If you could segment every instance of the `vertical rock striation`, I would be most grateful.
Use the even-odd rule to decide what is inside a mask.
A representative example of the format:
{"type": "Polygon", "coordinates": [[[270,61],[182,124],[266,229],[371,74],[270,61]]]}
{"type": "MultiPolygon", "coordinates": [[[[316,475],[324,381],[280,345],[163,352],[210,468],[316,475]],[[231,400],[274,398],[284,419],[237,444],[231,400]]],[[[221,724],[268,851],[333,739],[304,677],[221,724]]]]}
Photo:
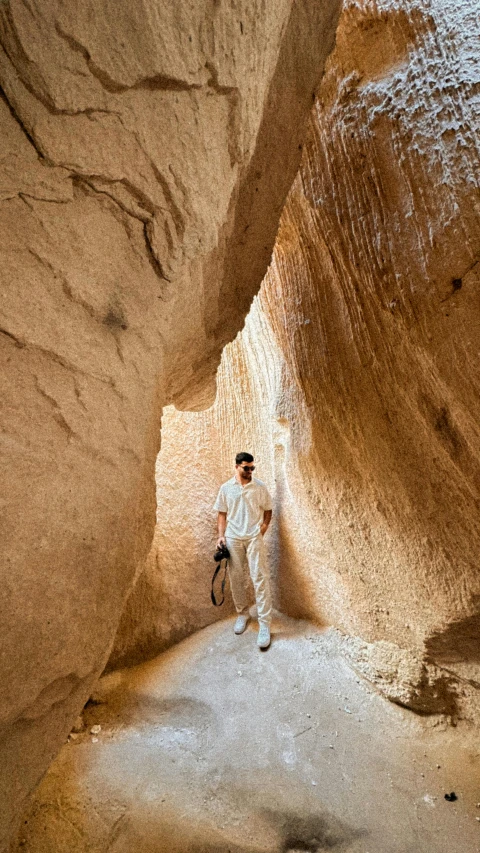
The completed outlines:
{"type": "Polygon", "coordinates": [[[308,109],[334,36],[337,2],[257,2],[157,3],[150,0],[114,3],[11,0],[0,5],[1,165],[0,202],[2,304],[0,321],[2,426],[2,648],[0,688],[1,762],[0,849],[4,848],[14,815],[60,745],[107,659],[124,601],[152,540],[155,500],[153,475],[162,405],[199,406],[211,399],[215,369],[223,344],[238,331],[269,260],[283,202],[296,172],[308,109]]]}
{"type": "Polygon", "coordinates": [[[306,572],[310,580],[309,599],[319,614],[370,643],[388,642],[425,655],[432,663],[459,664],[456,675],[465,678],[465,689],[480,661],[480,643],[465,642],[477,617],[480,591],[477,568],[480,445],[478,427],[480,225],[478,215],[478,86],[480,75],[474,46],[478,39],[478,24],[467,3],[351,3],[345,5],[335,46],[312,117],[309,143],[281,225],[274,262],[265,289],[266,314],[308,408],[312,439],[311,453],[297,459],[316,520],[316,539],[320,541],[319,563],[334,571],[339,595],[318,594],[314,568],[306,572]],[[442,652],[440,639],[446,632],[450,640],[442,652]],[[281,297],[287,306],[284,317],[278,309],[281,297]]]}
{"type": "MultiPolygon", "coordinates": [[[[237,342],[227,350],[219,381],[219,398],[212,413],[203,413],[194,437],[205,434],[203,461],[225,474],[225,461],[217,455],[224,439],[230,455],[245,445],[261,459],[260,476],[276,477],[278,526],[274,551],[279,574],[279,604],[293,615],[306,615],[337,626],[350,638],[343,644],[352,661],[393,699],[421,711],[456,714],[462,702],[480,683],[480,585],[478,571],[480,483],[479,386],[480,319],[479,282],[480,237],[478,185],[478,22],[470,4],[449,2],[346,0],[336,40],[312,115],[301,167],[283,213],[274,256],[256,308],[237,342]],[[266,354],[263,379],[247,380],[246,366],[262,348],[266,354]]],[[[172,422],[185,457],[193,450],[185,441],[184,422],[172,422]]]]}

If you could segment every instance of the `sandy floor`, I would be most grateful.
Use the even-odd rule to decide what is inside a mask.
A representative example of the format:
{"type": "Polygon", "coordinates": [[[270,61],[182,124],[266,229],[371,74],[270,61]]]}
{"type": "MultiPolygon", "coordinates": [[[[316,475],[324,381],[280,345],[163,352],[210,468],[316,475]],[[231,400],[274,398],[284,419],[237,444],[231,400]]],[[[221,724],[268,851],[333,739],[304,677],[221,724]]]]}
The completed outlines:
{"type": "Polygon", "coordinates": [[[30,853],[247,853],[278,853],[333,850],[337,853],[474,853],[480,850],[480,743],[465,725],[452,728],[439,719],[423,719],[393,705],[371,691],[335,652],[331,635],[290,619],[276,623],[273,646],[264,654],[256,648],[256,622],[240,638],[233,635],[231,619],[205,629],[146,665],[107,677],[100,693],[101,703],[87,706],[84,716],[88,727],[65,746],[39,789],[20,836],[20,850],[30,853]],[[459,799],[448,803],[443,795],[454,791],[459,799]],[[101,732],[90,733],[94,725],[101,725],[101,732]]]}

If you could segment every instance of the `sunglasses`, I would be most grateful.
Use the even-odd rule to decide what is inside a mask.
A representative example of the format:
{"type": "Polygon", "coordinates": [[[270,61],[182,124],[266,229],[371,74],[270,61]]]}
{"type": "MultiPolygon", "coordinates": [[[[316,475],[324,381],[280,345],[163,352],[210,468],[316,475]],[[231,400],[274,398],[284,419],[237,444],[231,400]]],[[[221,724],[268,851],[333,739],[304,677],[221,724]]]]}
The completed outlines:
{"type": "Polygon", "coordinates": [[[255,466],[238,466],[243,470],[247,472],[252,472],[255,470],[255,466]]]}

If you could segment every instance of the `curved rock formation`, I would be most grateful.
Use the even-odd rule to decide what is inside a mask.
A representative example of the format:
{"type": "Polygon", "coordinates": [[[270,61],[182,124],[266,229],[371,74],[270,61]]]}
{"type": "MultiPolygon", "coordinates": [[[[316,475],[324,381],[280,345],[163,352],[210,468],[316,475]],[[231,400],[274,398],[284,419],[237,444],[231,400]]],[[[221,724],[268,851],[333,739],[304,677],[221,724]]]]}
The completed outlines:
{"type": "MultiPolygon", "coordinates": [[[[297,458],[314,517],[318,554],[316,564],[334,572],[336,595],[320,594],[315,568],[305,572],[310,606],[349,633],[360,636],[369,643],[384,641],[395,645],[384,673],[386,683],[397,679],[399,647],[455,671],[459,680],[449,693],[450,671],[432,689],[422,663],[410,703],[421,710],[423,681],[426,709],[451,710],[472,680],[479,682],[480,641],[472,642],[480,592],[477,564],[480,443],[478,435],[479,316],[478,289],[480,234],[478,215],[478,138],[474,107],[480,73],[474,52],[479,30],[466,4],[380,3],[346,4],[339,29],[336,49],[321,87],[301,171],[282,220],[274,263],[265,290],[266,310],[283,353],[306,403],[312,439],[310,452],[297,458]],[[288,330],[278,309],[280,297],[287,304],[288,330]]],[[[372,676],[384,677],[373,650],[372,676]]],[[[402,688],[398,700],[409,702],[402,688]]]]}
{"type": "MultiPolygon", "coordinates": [[[[344,5],[333,52],[312,113],[308,143],[282,218],[273,261],[245,331],[225,353],[216,405],[210,413],[199,414],[196,427],[177,414],[169,416],[169,458],[191,459],[199,447],[204,468],[218,474],[215,484],[206,482],[212,504],[217,483],[228,475],[234,453],[243,448],[255,453],[261,477],[276,483],[278,524],[273,545],[274,566],[279,569],[279,604],[289,612],[337,625],[350,639],[343,642],[350,659],[392,699],[420,711],[455,715],[480,685],[480,584],[478,571],[480,458],[478,377],[480,348],[479,295],[478,142],[475,97],[480,77],[476,53],[479,27],[468,4],[351,0],[344,5]]],[[[204,566],[210,558],[212,514],[198,537],[197,550],[204,566]]],[[[185,493],[175,479],[176,494],[192,509],[198,493],[185,493]]]]}
{"type": "Polygon", "coordinates": [[[2,749],[1,850],[15,812],[59,747],[106,661],[126,595],[151,543],[154,519],[154,466],[162,405],[173,401],[186,406],[204,405],[211,399],[214,375],[222,346],[237,333],[267,267],[284,199],[297,170],[305,122],[325,58],[333,42],[338,3],[312,0],[224,3],[86,2],[9,0],[0,9],[2,302],[0,333],[4,505],[2,516],[3,574],[1,704],[2,749]]]}

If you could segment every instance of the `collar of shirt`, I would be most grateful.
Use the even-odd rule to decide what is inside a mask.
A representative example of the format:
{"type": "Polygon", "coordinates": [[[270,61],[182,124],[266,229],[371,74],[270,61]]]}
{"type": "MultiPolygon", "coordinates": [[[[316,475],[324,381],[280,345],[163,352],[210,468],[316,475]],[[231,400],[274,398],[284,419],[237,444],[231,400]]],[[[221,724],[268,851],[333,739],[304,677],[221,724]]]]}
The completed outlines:
{"type": "Polygon", "coordinates": [[[250,485],[254,485],[254,479],[252,476],[252,480],[243,486],[237,479],[235,475],[232,478],[231,482],[232,484],[236,484],[242,490],[250,485]]]}

